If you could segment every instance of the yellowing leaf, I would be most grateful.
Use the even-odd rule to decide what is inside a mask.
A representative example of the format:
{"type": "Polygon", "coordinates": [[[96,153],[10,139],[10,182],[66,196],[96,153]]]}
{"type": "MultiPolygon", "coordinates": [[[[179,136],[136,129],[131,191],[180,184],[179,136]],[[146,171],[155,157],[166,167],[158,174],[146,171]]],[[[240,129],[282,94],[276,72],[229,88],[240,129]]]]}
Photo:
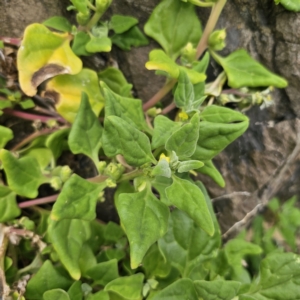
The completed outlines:
{"type": "Polygon", "coordinates": [[[104,105],[104,100],[100,92],[100,89],[96,72],[89,69],[82,69],[81,73],[74,75],[61,75],[57,76],[48,82],[46,88],[45,96],[53,99],[56,103],[56,108],[59,113],[68,121],[72,123],[74,122],[76,114],[78,112],[81,100],[81,93],[85,92],[88,96],[93,112],[98,116],[100,112],[104,105]]]}
{"type": "Polygon", "coordinates": [[[80,72],[82,68],[82,62],[72,51],[69,44],[72,37],[67,33],[60,33],[52,32],[43,25],[41,24],[31,24],[25,29],[24,37],[18,52],[17,59],[19,74],[19,80],[22,90],[29,96],[35,95],[37,91],[37,86],[45,80],[60,74],[76,74],[80,72]]]}

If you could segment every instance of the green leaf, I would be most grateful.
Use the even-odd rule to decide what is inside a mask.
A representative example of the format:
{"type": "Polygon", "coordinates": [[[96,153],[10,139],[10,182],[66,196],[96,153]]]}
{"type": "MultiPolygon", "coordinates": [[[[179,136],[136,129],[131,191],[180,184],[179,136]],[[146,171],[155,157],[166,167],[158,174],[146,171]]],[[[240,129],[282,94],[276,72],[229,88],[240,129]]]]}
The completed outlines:
{"type": "Polygon", "coordinates": [[[105,291],[109,292],[110,298],[112,300],[122,299],[127,300],[140,300],[141,298],[141,294],[143,285],[144,275],[140,273],[130,276],[124,276],[116,279],[112,281],[106,285],[104,291],[105,291]]]}
{"type": "Polygon", "coordinates": [[[86,275],[93,279],[97,285],[98,284],[104,286],[113,280],[119,277],[118,268],[118,262],[115,258],[106,262],[103,262],[98,264],[87,270],[86,275]]]}
{"type": "Polygon", "coordinates": [[[102,128],[99,121],[97,117],[94,113],[89,102],[88,97],[86,93],[82,93],[82,97],[80,106],[74,122],[71,129],[69,136],[68,143],[73,154],[77,154],[81,153],[86,155],[91,158],[96,165],[99,161],[98,154],[101,144],[102,128]]]}
{"type": "MultiPolygon", "coordinates": [[[[87,298],[87,300],[113,300],[109,297],[109,293],[102,290],[103,291],[100,291],[94,294],[89,294],[87,298]]],[[[119,299],[121,300],[120,297],[119,299]]]]}
{"type": "Polygon", "coordinates": [[[210,235],[212,236],[215,231],[213,222],[203,194],[199,188],[195,185],[187,180],[181,179],[177,176],[173,176],[173,184],[165,190],[168,198],[171,203],[181,210],[187,213],[195,222],[199,226],[210,235]]]}
{"type": "Polygon", "coordinates": [[[103,71],[98,73],[98,76],[101,82],[102,80],[108,87],[110,89],[115,93],[121,96],[127,97],[128,98],[132,98],[131,89],[132,89],[132,85],[128,83],[122,72],[120,70],[113,67],[109,67],[103,71]]]}
{"type": "Polygon", "coordinates": [[[204,161],[204,166],[199,169],[195,170],[199,173],[201,173],[207,175],[213,179],[220,187],[225,187],[225,182],[222,176],[215,166],[211,160],[206,160],[208,161],[204,161]]]}
{"type": "Polygon", "coordinates": [[[122,154],[127,162],[129,164],[133,166],[140,166],[146,163],[152,162],[157,163],[151,152],[150,142],[147,136],[120,118],[115,116],[110,116],[105,118],[104,125],[104,133],[102,137],[103,148],[105,153],[108,157],[113,157],[118,154],[122,154]]]}
{"type": "Polygon", "coordinates": [[[0,149],[5,147],[4,146],[7,144],[8,141],[12,140],[14,136],[13,137],[13,133],[12,130],[6,127],[2,126],[0,126],[0,149]]]}
{"type": "Polygon", "coordinates": [[[300,11],[300,4],[299,0],[275,0],[275,4],[278,5],[279,3],[283,5],[286,9],[291,11],[298,12],[300,11]]]}
{"type": "Polygon", "coordinates": [[[18,206],[16,199],[16,194],[13,192],[8,188],[4,186],[0,185],[0,223],[3,223],[12,220],[21,214],[21,210],[18,206]]]}
{"type": "Polygon", "coordinates": [[[192,160],[187,161],[179,162],[177,171],[180,173],[188,172],[192,170],[200,168],[204,166],[204,163],[200,161],[192,160]]]}
{"type": "Polygon", "coordinates": [[[81,56],[89,56],[93,54],[89,52],[86,49],[86,45],[91,39],[91,38],[87,33],[80,31],[74,35],[74,39],[72,45],[72,50],[76,55],[81,56]]]}
{"type": "Polygon", "coordinates": [[[136,269],[142,261],[144,256],[150,247],[155,242],[166,233],[168,224],[169,212],[168,207],[158,200],[152,193],[150,189],[146,188],[142,191],[137,193],[125,194],[121,194],[116,201],[117,210],[129,241],[130,246],[131,268],[136,269]]]}
{"type": "Polygon", "coordinates": [[[91,36],[90,40],[86,43],[85,47],[86,51],[90,53],[105,52],[110,52],[111,50],[112,45],[112,41],[110,38],[106,37],[99,37],[91,36]]]}
{"type": "Polygon", "coordinates": [[[65,18],[60,16],[55,16],[48,19],[42,23],[44,25],[63,32],[71,32],[72,30],[72,26],[69,21],[65,18]]]}
{"type": "Polygon", "coordinates": [[[49,165],[51,162],[53,158],[53,155],[51,150],[46,148],[31,148],[23,153],[22,158],[26,157],[30,157],[35,158],[35,159],[40,167],[40,168],[42,171],[46,169],[49,165]]]}
{"type": "Polygon", "coordinates": [[[169,178],[171,178],[171,174],[172,174],[169,164],[169,162],[165,159],[160,159],[160,160],[156,166],[153,169],[151,173],[152,176],[161,176],[169,178]]]}
{"type": "Polygon", "coordinates": [[[151,300],[198,300],[198,297],[193,283],[190,279],[186,278],[183,278],[176,281],[164,289],[154,296],[151,300]]]}
{"type": "Polygon", "coordinates": [[[239,296],[239,299],[244,300],[248,299],[263,300],[275,299],[277,300],[296,299],[300,299],[300,291],[299,287],[300,281],[300,263],[299,265],[300,256],[292,253],[274,253],[268,255],[262,262],[260,266],[260,273],[257,280],[252,285],[249,292],[239,296]]]}
{"type": "Polygon", "coordinates": [[[69,45],[71,37],[68,33],[61,33],[51,32],[48,28],[41,24],[31,24],[26,28],[22,42],[18,52],[17,59],[20,86],[24,93],[29,96],[34,96],[37,92],[37,86],[47,79],[60,74],[78,74],[82,68],[82,62],[72,51],[69,45]]]}
{"type": "Polygon", "coordinates": [[[48,137],[45,143],[46,147],[50,149],[55,159],[58,159],[62,153],[62,152],[68,148],[67,141],[67,139],[69,135],[70,130],[69,128],[65,128],[56,131],[48,136],[48,137]]]}
{"type": "Polygon", "coordinates": [[[43,299],[46,300],[71,300],[68,294],[68,293],[61,289],[54,289],[52,290],[46,291],[43,295],[43,299]]]}
{"type": "Polygon", "coordinates": [[[27,109],[33,108],[35,107],[35,103],[30,99],[25,99],[27,100],[21,100],[23,101],[19,102],[19,106],[20,105],[22,109],[26,110],[27,109]]]}
{"type": "Polygon", "coordinates": [[[225,58],[223,58],[214,54],[214,57],[217,61],[224,69],[228,78],[228,85],[233,88],[250,87],[257,87],[272,86],[280,88],[284,88],[288,85],[287,81],[283,78],[274,74],[268,70],[259,63],[252,58],[244,49],[240,49],[235,51],[225,58]]]}
{"type": "Polygon", "coordinates": [[[147,38],[142,32],[139,28],[138,26],[134,26],[127,31],[123,33],[119,34],[115,34],[111,39],[113,44],[114,44],[124,51],[129,51],[132,47],[136,47],[145,46],[149,44],[149,42],[147,38]]]}
{"type": "Polygon", "coordinates": [[[196,112],[189,122],[185,124],[171,135],[167,141],[165,146],[167,151],[174,151],[179,158],[186,158],[191,156],[195,152],[199,135],[199,125],[200,127],[199,114],[196,112]]]}
{"type": "Polygon", "coordinates": [[[32,157],[26,157],[18,159],[12,154],[8,151],[3,149],[0,152],[0,159],[4,168],[4,169],[9,187],[17,194],[25,197],[32,198],[37,197],[38,193],[38,189],[40,185],[46,182],[46,180],[43,176],[40,169],[36,159],[32,157]]]}
{"type": "Polygon", "coordinates": [[[165,146],[165,144],[169,137],[176,131],[181,127],[182,123],[178,122],[175,122],[164,116],[160,115],[154,118],[154,128],[152,140],[152,149],[155,149],[161,146],[165,146]]]}
{"type": "Polygon", "coordinates": [[[87,4],[87,2],[86,1],[78,0],[70,0],[75,7],[78,12],[82,13],[84,15],[89,14],[89,10],[87,4]]]}
{"type": "Polygon", "coordinates": [[[88,221],[92,221],[96,216],[96,205],[100,192],[104,189],[106,185],[105,183],[99,184],[95,184],[88,181],[82,178],[75,174],[73,174],[69,180],[65,183],[61,192],[53,207],[51,214],[51,219],[56,221],[66,219],[79,219],[88,221]]]}
{"type": "Polygon", "coordinates": [[[63,75],[57,76],[52,79],[47,83],[46,88],[46,95],[55,100],[56,106],[57,111],[67,120],[72,123],[73,123],[79,108],[83,91],[88,95],[88,97],[93,111],[97,117],[104,106],[104,100],[101,94],[98,79],[97,73],[95,71],[88,69],[82,69],[82,71],[75,75],[63,75]]]}
{"type": "Polygon", "coordinates": [[[105,116],[107,117],[112,116],[116,116],[127,122],[127,123],[136,127],[141,130],[147,128],[147,124],[146,124],[144,115],[142,107],[142,101],[137,99],[127,98],[119,95],[113,92],[104,85],[106,84],[100,84],[104,95],[105,101],[105,116]]]}
{"type": "Polygon", "coordinates": [[[38,300],[43,299],[44,292],[54,289],[62,289],[64,290],[69,288],[72,284],[72,280],[66,275],[60,273],[52,264],[50,260],[46,260],[38,271],[29,281],[26,287],[26,291],[25,295],[26,299],[38,300]]]}
{"type": "Polygon", "coordinates": [[[197,16],[193,5],[189,3],[185,3],[177,0],[163,0],[154,10],[144,28],[146,34],[156,40],[160,44],[170,58],[171,57],[173,61],[178,57],[182,49],[190,42],[195,46],[199,42],[202,31],[201,30],[201,25],[197,16]]]}
{"type": "Polygon", "coordinates": [[[151,184],[158,192],[160,196],[160,200],[165,204],[168,206],[170,206],[172,205],[166,195],[166,188],[170,186],[172,183],[172,179],[170,178],[165,177],[161,176],[156,176],[154,180],[152,180],[151,184]]]}
{"type": "Polygon", "coordinates": [[[247,116],[228,108],[216,106],[212,105],[205,108],[203,112],[200,114],[200,118],[204,121],[200,121],[199,139],[197,144],[196,151],[191,158],[203,161],[210,160],[219,153],[225,148],[232,142],[245,132],[248,127],[249,123],[247,116]]]}
{"type": "Polygon", "coordinates": [[[232,281],[228,281],[218,280],[210,282],[208,281],[200,280],[198,281],[194,281],[194,285],[196,289],[198,296],[203,299],[208,300],[231,300],[237,295],[240,288],[241,284],[240,282],[232,281]]]}
{"type": "Polygon", "coordinates": [[[111,19],[111,27],[115,32],[115,33],[119,34],[123,33],[128,30],[135,25],[139,24],[138,23],[138,19],[134,18],[134,17],[118,15],[116,14],[117,15],[113,15],[111,19]]]}
{"type": "Polygon", "coordinates": [[[75,281],[68,290],[68,294],[71,300],[82,300],[83,296],[83,293],[81,288],[82,282],[80,281],[75,281]]]}
{"type": "Polygon", "coordinates": [[[60,260],[65,267],[68,271],[74,280],[78,280],[80,278],[81,274],[79,263],[79,260],[83,244],[89,240],[91,236],[90,222],[78,219],[64,219],[56,222],[52,220],[49,224],[48,231],[48,235],[56,252],[60,260]]]}

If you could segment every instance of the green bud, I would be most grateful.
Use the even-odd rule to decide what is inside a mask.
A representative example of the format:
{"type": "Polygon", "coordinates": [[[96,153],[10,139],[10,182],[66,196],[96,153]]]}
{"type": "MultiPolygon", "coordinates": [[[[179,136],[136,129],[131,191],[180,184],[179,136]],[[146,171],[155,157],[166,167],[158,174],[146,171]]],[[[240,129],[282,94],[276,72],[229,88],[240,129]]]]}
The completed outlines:
{"type": "Polygon", "coordinates": [[[188,43],[183,49],[181,53],[181,61],[182,61],[184,65],[191,64],[195,61],[197,60],[196,57],[196,52],[197,52],[196,48],[193,47],[192,43],[188,43]]]}
{"type": "Polygon", "coordinates": [[[108,164],[104,161],[100,161],[99,163],[98,161],[97,168],[98,172],[101,174],[103,174],[107,165],[108,164]]]}
{"type": "Polygon", "coordinates": [[[19,221],[19,225],[20,225],[25,229],[30,231],[34,231],[35,227],[35,223],[27,217],[22,217],[19,221]]]}
{"type": "Polygon", "coordinates": [[[67,181],[70,177],[72,173],[72,171],[69,166],[63,166],[60,171],[60,177],[63,183],[67,181]]]}
{"type": "Polygon", "coordinates": [[[76,14],[76,19],[78,23],[78,24],[83,26],[87,24],[90,18],[90,14],[89,13],[85,14],[84,14],[80,12],[76,14]]]}
{"type": "Polygon", "coordinates": [[[56,176],[55,176],[51,178],[50,183],[51,187],[55,190],[57,191],[58,190],[61,188],[63,183],[60,177],[56,176]]]}
{"type": "Polygon", "coordinates": [[[226,30],[224,29],[220,30],[217,30],[211,33],[210,38],[209,36],[208,44],[210,49],[215,51],[219,51],[225,48],[226,44],[225,42],[226,36],[226,30]]]}
{"type": "Polygon", "coordinates": [[[111,4],[112,0],[96,0],[96,11],[103,14],[108,8],[111,4]]]}
{"type": "Polygon", "coordinates": [[[157,116],[157,115],[161,113],[161,109],[159,108],[153,107],[149,109],[146,111],[146,113],[147,115],[153,118],[157,116]]]}
{"type": "Polygon", "coordinates": [[[133,182],[134,184],[135,190],[139,192],[143,191],[146,187],[148,182],[148,179],[146,177],[142,176],[138,177],[136,177],[133,182]]]}
{"type": "Polygon", "coordinates": [[[109,178],[105,180],[107,187],[111,188],[115,188],[117,185],[115,181],[113,179],[109,178]]]}
{"type": "Polygon", "coordinates": [[[123,165],[114,163],[109,163],[104,171],[104,174],[109,177],[115,181],[116,181],[121,177],[125,170],[125,167],[123,165]]]}

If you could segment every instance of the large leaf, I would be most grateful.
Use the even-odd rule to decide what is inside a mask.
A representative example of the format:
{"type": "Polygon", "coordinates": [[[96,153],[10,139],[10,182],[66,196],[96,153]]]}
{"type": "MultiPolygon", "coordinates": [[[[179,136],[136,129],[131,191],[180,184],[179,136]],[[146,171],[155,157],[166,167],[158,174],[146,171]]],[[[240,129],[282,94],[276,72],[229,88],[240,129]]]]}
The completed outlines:
{"type": "Polygon", "coordinates": [[[265,300],[274,299],[278,300],[295,299],[300,299],[300,291],[299,287],[300,283],[300,263],[299,265],[300,256],[292,253],[274,253],[268,255],[262,262],[260,268],[260,274],[257,281],[253,283],[248,293],[240,295],[238,299],[245,300],[265,300]]]}
{"type": "Polygon", "coordinates": [[[30,279],[26,287],[26,291],[25,295],[26,299],[39,300],[43,299],[43,295],[46,291],[54,289],[67,289],[72,285],[72,281],[66,274],[62,274],[52,265],[51,261],[47,260],[43,264],[36,274],[30,279]]]}
{"type": "Polygon", "coordinates": [[[33,96],[36,94],[38,85],[47,79],[60,74],[76,74],[80,72],[82,67],[82,62],[72,51],[69,44],[72,37],[67,33],[63,34],[52,32],[43,25],[41,24],[31,24],[26,28],[23,40],[19,49],[17,59],[20,85],[25,94],[29,96],[33,96]]]}
{"type": "Polygon", "coordinates": [[[187,180],[181,179],[177,176],[173,176],[173,184],[166,189],[166,194],[170,202],[174,205],[181,210],[186,212],[195,222],[195,223],[210,235],[212,236],[215,231],[213,222],[207,205],[203,194],[199,188],[194,184],[187,180]]]}
{"type": "Polygon", "coordinates": [[[222,65],[225,71],[228,78],[228,85],[233,88],[249,87],[253,87],[274,86],[279,88],[283,88],[287,86],[287,82],[284,78],[280,77],[269,71],[259,63],[252,58],[250,56],[243,48],[232,53],[225,58],[219,57],[221,56],[216,56],[217,62],[222,65]]]}
{"type": "Polygon", "coordinates": [[[98,116],[101,110],[104,106],[104,100],[100,92],[100,89],[98,81],[97,73],[89,69],[83,69],[80,73],[76,75],[63,75],[57,76],[48,82],[46,88],[46,96],[55,100],[56,106],[57,111],[67,120],[72,123],[73,122],[78,111],[80,105],[82,92],[85,92],[88,96],[93,112],[98,116]]]}
{"type": "Polygon", "coordinates": [[[182,49],[190,42],[196,46],[201,36],[201,25],[192,4],[183,2],[179,0],[163,0],[153,11],[150,18],[144,27],[146,34],[155,39],[162,47],[168,55],[174,60],[178,57],[182,49]]]}
{"type": "Polygon", "coordinates": [[[203,112],[199,115],[202,120],[200,123],[199,138],[197,144],[196,150],[192,157],[193,159],[202,160],[200,161],[210,160],[219,153],[232,142],[241,135],[245,132],[248,127],[249,123],[248,117],[240,113],[224,107],[214,106],[213,105],[205,108],[203,112]]]}
{"type": "Polygon", "coordinates": [[[118,300],[116,299],[125,300],[138,300],[142,299],[142,298],[141,294],[143,285],[144,275],[140,273],[130,276],[124,276],[116,279],[112,281],[106,285],[104,290],[108,292],[109,292],[110,298],[112,300],[118,300]]]}
{"type": "Polygon", "coordinates": [[[106,187],[105,183],[99,184],[95,184],[88,181],[82,178],[75,174],[73,174],[69,180],[65,183],[61,192],[53,207],[51,214],[51,219],[56,221],[66,219],[79,219],[88,221],[92,221],[96,216],[95,209],[96,211],[96,205],[100,192],[106,187]]]}
{"type": "Polygon", "coordinates": [[[68,142],[71,151],[75,154],[81,153],[86,155],[90,157],[96,165],[99,161],[98,154],[101,144],[102,128],[98,119],[92,110],[91,106],[89,102],[87,94],[82,93],[82,97],[80,106],[74,122],[71,129],[69,136],[68,142]]]}
{"type": "Polygon", "coordinates": [[[127,98],[119,95],[113,92],[109,89],[103,84],[101,85],[105,100],[105,116],[107,117],[112,116],[116,116],[121,118],[128,123],[136,127],[141,130],[147,128],[147,124],[146,124],[144,115],[142,107],[142,101],[137,99],[127,98]]]}
{"type": "Polygon", "coordinates": [[[16,199],[16,194],[13,192],[8,188],[4,186],[0,185],[0,223],[3,223],[12,220],[16,217],[20,215],[21,211],[17,204],[16,199]]]}
{"type": "Polygon", "coordinates": [[[121,194],[116,201],[116,205],[121,221],[129,240],[130,247],[131,267],[136,269],[142,261],[144,256],[150,247],[155,242],[166,233],[168,224],[169,212],[168,207],[157,199],[147,187],[142,191],[137,193],[121,194]]]}
{"type": "Polygon", "coordinates": [[[228,281],[218,280],[210,282],[208,281],[201,280],[193,282],[196,289],[198,295],[201,299],[210,300],[231,300],[237,295],[240,288],[241,284],[240,282],[232,281],[228,281]]]}
{"type": "Polygon", "coordinates": [[[4,147],[8,141],[11,141],[9,140],[13,139],[13,133],[11,129],[3,126],[0,126],[0,149],[4,147]]]}
{"type": "Polygon", "coordinates": [[[161,291],[152,298],[150,299],[155,300],[198,300],[198,297],[194,286],[192,281],[190,279],[184,278],[176,281],[161,291]]]}
{"type": "Polygon", "coordinates": [[[152,148],[155,149],[161,146],[165,146],[165,144],[169,137],[176,131],[181,127],[182,123],[178,122],[175,122],[164,116],[158,115],[154,120],[154,128],[152,140],[152,148]]]}
{"type": "Polygon", "coordinates": [[[185,213],[179,210],[173,210],[169,219],[169,226],[167,234],[159,240],[158,244],[161,252],[167,261],[179,270],[182,276],[187,277],[198,267],[201,262],[213,257],[216,256],[216,251],[220,246],[221,242],[220,235],[220,231],[218,227],[218,223],[215,217],[210,200],[204,189],[203,192],[205,198],[215,225],[215,232],[212,238],[203,230],[185,213]]]}
{"type": "Polygon", "coordinates": [[[50,221],[48,228],[48,236],[54,248],[57,253],[59,258],[74,280],[78,280],[81,275],[79,260],[84,243],[88,241],[91,237],[91,233],[90,222],[78,219],[63,219],[59,221],[50,221]]]}
{"type": "Polygon", "coordinates": [[[179,158],[187,158],[191,156],[195,152],[198,138],[199,136],[199,124],[200,126],[199,118],[199,114],[196,112],[189,122],[185,124],[171,135],[167,141],[165,147],[166,145],[166,150],[170,151],[174,151],[179,158]]]}
{"type": "Polygon", "coordinates": [[[114,116],[110,116],[105,118],[104,125],[104,133],[102,138],[103,148],[106,155],[110,157],[114,157],[118,154],[122,154],[127,162],[128,163],[133,166],[140,166],[146,163],[151,162],[156,162],[151,152],[150,142],[147,136],[125,121],[118,117],[114,116]]]}
{"type": "Polygon", "coordinates": [[[33,157],[26,157],[18,159],[11,153],[9,151],[2,149],[0,152],[0,159],[2,163],[4,170],[6,174],[7,181],[10,188],[12,190],[17,194],[26,197],[31,198],[35,198],[38,194],[38,190],[39,186],[47,181],[45,177],[44,178],[42,174],[39,166],[36,159],[33,157]]]}

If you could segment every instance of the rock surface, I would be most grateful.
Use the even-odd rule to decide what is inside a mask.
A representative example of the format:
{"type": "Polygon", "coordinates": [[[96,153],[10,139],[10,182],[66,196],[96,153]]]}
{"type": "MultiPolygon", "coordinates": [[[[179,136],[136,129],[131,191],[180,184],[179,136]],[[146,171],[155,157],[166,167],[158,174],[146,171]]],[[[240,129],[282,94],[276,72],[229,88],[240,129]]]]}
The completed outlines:
{"type": "MultiPolygon", "coordinates": [[[[282,6],[276,6],[273,0],[230,0],[226,5],[218,24],[218,28],[227,28],[227,47],[222,54],[226,55],[237,48],[244,47],[259,61],[273,71],[285,77],[289,82],[289,86],[284,90],[278,90],[274,92],[275,105],[267,109],[252,108],[247,113],[251,119],[251,126],[244,136],[231,145],[214,160],[225,179],[226,183],[225,189],[221,189],[208,179],[203,178],[212,197],[216,197],[238,191],[245,191],[251,193],[261,189],[291,153],[296,143],[296,125],[300,112],[300,103],[298,95],[298,90],[300,86],[300,33],[298,29],[300,22],[300,14],[287,11],[282,6]]],[[[67,15],[65,8],[69,1],[53,0],[30,0],[26,1],[8,0],[1,0],[0,5],[0,36],[21,36],[26,25],[35,22],[40,22],[53,15],[67,15]]],[[[159,46],[152,40],[149,46],[134,49],[129,52],[124,52],[114,49],[112,56],[130,81],[134,85],[136,96],[145,101],[151,97],[164,82],[164,78],[157,76],[144,68],[150,50],[159,46]]],[[[257,204],[258,198],[242,196],[226,197],[216,202],[215,206],[223,231],[227,230],[230,226],[240,219],[257,204]]],[[[108,14],[115,13],[134,16],[139,18],[141,29],[159,0],[122,0],[122,6],[119,1],[115,0],[108,14]]],[[[283,186],[279,192],[270,190],[270,195],[278,194],[284,199],[296,194],[300,194],[299,176],[300,170],[298,164],[294,164],[289,173],[282,178],[283,186]]],[[[205,24],[209,13],[209,9],[198,9],[199,15],[205,24]]],[[[212,62],[212,70],[218,71],[212,62]]]]}

